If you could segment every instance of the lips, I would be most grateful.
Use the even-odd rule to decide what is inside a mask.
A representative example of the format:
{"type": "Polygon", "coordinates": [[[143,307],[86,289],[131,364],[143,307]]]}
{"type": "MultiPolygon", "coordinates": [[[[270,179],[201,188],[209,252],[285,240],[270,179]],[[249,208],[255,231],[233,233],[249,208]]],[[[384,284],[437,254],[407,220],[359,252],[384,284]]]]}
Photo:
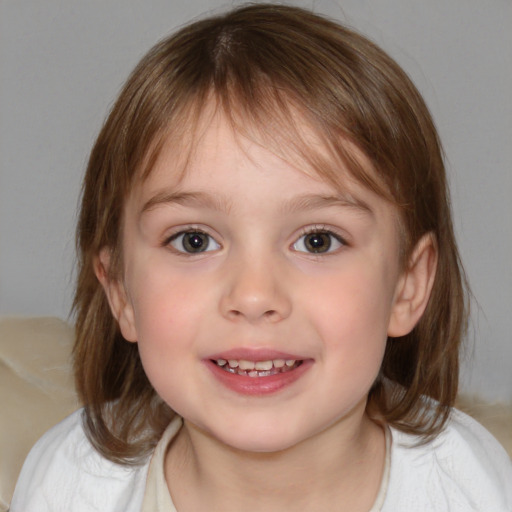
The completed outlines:
{"type": "Polygon", "coordinates": [[[313,364],[313,360],[304,358],[290,354],[280,353],[273,351],[234,350],[215,355],[205,360],[205,362],[217,381],[234,392],[244,395],[260,396],[275,393],[293,384],[302,377],[313,364]]]}

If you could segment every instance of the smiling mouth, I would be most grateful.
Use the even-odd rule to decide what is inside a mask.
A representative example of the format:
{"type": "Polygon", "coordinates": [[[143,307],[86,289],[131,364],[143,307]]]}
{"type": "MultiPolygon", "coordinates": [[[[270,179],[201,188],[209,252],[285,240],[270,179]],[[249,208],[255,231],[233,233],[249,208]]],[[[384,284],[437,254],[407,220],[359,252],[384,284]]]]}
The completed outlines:
{"type": "Polygon", "coordinates": [[[233,359],[228,360],[222,359],[211,360],[220,368],[228,373],[251,377],[266,377],[288,372],[295,369],[304,362],[301,360],[290,360],[280,359],[260,361],[237,360],[233,359]]]}

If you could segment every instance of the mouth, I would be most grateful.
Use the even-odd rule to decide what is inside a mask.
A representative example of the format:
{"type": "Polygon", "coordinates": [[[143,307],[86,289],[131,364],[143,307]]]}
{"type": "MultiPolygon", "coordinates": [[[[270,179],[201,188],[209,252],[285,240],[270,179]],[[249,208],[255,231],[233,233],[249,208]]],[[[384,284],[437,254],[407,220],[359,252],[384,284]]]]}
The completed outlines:
{"type": "Polygon", "coordinates": [[[291,354],[282,353],[271,350],[255,351],[240,349],[212,355],[205,361],[216,381],[237,394],[247,396],[266,396],[275,394],[289,387],[302,380],[304,375],[314,366],[314,360],[309,358],[305,359],[291,354]]]}
{"type": "Polygon", "coordinates": [[[252,361],[241,359],[216,359],[210,361],[224,371],[231,374],[256,378],[268,377],[285,373],[293,370],[303,364],[303,360],[287,359],[273,359],[258,361],[252,361]]]}

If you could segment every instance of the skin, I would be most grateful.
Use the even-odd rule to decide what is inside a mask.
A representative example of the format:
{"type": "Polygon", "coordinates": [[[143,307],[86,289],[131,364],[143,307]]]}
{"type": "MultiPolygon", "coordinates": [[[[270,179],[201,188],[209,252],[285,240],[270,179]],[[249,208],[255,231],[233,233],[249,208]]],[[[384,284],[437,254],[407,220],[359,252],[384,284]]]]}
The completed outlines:
{"type": "MultiPolygon", "coordinates": [[[[122,281],[108,281],[109,249],[103,250],[97,262],[97,271],[125,339],[137,343],[146,373],[159,395],[184,419],[184,426],[166,456],[165,472],[170,491],[178,510],[368,510],[379,489],[385,454],[383,429],[369,418],[365,410],[368,392],[379,372],[388,336],[400,336],[412,330],[426,306],[435,271],[436,255],[430,236],[420,241],[406,270],[399,267],[399,242],[396,211],[389,203],[351,180],[346,169],[343,192],[303,169],[298,169],[261,146],[234,133],[220,113],[207,120],[184,175],[178,172],[174,147],[166,143],[148,179],[135,185],[125,205],[123,233],[124,272],[122,281]],[[267,393],[263,386],[251,394],[228,387],[212,369],[212,359],[233,350],[257,361],[277,353],[303,361],[300,376],[278,389],[267,393]],[[191,252],[183,241],[188,233],[199,233],[202,252],[191,252]],[[312,252],[310,243],[320,240],[327,252],[312,252]]],[[[363,154],[357,156],[364,165],[370,165],[363,154]]]]}

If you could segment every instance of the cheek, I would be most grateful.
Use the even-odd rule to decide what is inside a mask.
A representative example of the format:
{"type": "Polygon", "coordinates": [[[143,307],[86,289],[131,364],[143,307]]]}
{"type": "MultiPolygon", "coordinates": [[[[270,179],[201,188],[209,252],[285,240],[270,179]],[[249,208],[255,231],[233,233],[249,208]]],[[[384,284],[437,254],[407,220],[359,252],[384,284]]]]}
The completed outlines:
{"type": "Polygon", "coordinates": [[[179,374],[182,362],[195,356],[193,341],[198,338],[199,329],[207,314],[206,309],[211,302],[207,298],[207,294],[211,293],[212,286],[204,280],[191,278],[183,272],[169,272],[168,268],[157,264],[159,262],[152,262],[133,274],[136,278],[129,281],[135,326],[137,331],[139,350],[145,370],[153,384],[157,387],[157,381],[165,380],[172,369],[173,374],[179,374]]]}
{"type": "Polygon", "coordinates": [[[181,411],[181,403],[184,398],[182,383],[188,382],[186,372],[195,354],[192,341],[197,336],[194,310],[191,304],[187,303],[180,299],[179,289],[174,293],[164,293],[165,290],[154,290],[154,294],[143,295],[136,301],[135,310],[135,317],[139,334],[138,347],[141,360],[146,375],[159,396],[175,410],[181,411]]]}
{"type": "Polygon", "coordinates": [[[200,298],[206,292],[205,287],[200,279],[194,279],[186,269],[172,269],[164,257],[160,256],[146,259],[144,265],[133,268],[131,274],[134,278],[129,281],[129,288],[133,306],[135,320],[141,336],[145,333],[149,334],[154,331],[158,335],[160,330],[172,329],[184,324],[196,315],[199,315],[199,310],[203,302],[200,298]]]}
{"type": "Polygon", "coordinates": [[[318,304],[318,312],[331,319],[329,323],[342,323],[345,329],[371,328],[373,326],[377,329],[381,328],[383,323],[387,323],[391,310],[393,300],[394,288],[383,272],[366,268],[359,269],[352,268],[345,272],[341,272],[334,276],[328,276],[310,284],[312,289],[308,294],[311,298],[310,305],[318,304]]]}
{"type": "Polygon", "coordinates": [[[310,294],[305,307],[309,310],[315,328],[319,333],[330,355],[334,354],[338,364],[340,360],[349,364],[379,367],[382,359],[387,338],[387,331],[391,312],[393,289],[388,280],[382,272],[370,271],[366,268],[356,269],[352,268],[352,271],[338,274],[335,278],[321,280],[315,284],[316,294],[310,294]]]}

